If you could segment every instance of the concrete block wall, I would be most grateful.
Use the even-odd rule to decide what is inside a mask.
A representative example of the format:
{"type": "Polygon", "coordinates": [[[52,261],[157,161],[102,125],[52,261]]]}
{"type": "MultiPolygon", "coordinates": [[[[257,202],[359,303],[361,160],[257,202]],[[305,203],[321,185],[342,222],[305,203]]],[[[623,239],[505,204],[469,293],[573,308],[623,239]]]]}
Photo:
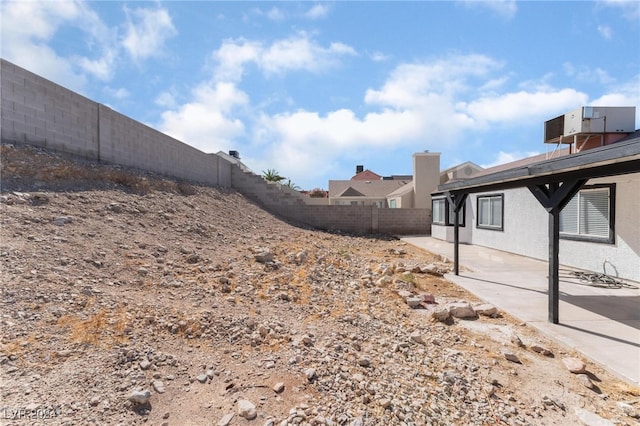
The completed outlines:
{"type": "Polygon", "coordinates": [[[98,131],[98,105],[92,101],[4,60],[0,60],[1,118],[1,136],[3,140],[28,143],[97,160],[99,156],[98,131]]]}
{"type": "MultiPolygon", "coordinates": [[[[252,200],[264,206],[270,211],[285,217],[293,219],[287,215],[293,210],[299,209],[305,205],[304,200],[304,196],[298,192],[280,184],[267,182],[260,176],[249,171],[245,171],[233,164],[231,176],[231,186],[252,200]]],[[[298,213],[293,213],[294,218],[298,216],[298,213]]]]}
{"type": "Polygon", "coordinates": [[[214,154],[206,154],[194,148],[140,123],[103,105],[99,105],[100,160],[145,170],[150,170],[162,174],[212,185],[222,185],[220,180],[230,183],[230,176],[225,176],[218,172],[221,164],[227,163],[227,174],[230,170],[230,163],[214,154]]]}
{"type": "Polygon", "coordinates": [[[423,208],[402,209],[398,208],[396,209],[378,209],[378,232],[384,234],[429,234],[431,231],[431,210],[423,208]]]}
{"type": "Polygon", "coordinates": [[[373,206],[306,206],[303,212],[305,223],[323,230],[350,232],[360,234],[373,234],[378,233],[377,226],[374,226],[373,219],[373,212],[378,209],[373,206]]]}
{"type": "Polygon", "coordinates": [[[388,234],[395,235],[426,234],[430,233],[430,211],[426,209],[401,209],[379,208],[375,206],[326,206],[308,205],[303,208],[299,220],[318,228],[329,230],[337,230],[362,234],[388,234]]]}
{"type": "Polygon", "coordinates": [[[91,159],[132,167],[165,175],[211,185],[231,187],[261,205],[267,210],[286,219],[323,229],[358,233],[362,234],[383,233],[403,234],[428,232],[430,222],[428,209],[381,209],[371,206],[345,206],[309,205],[305,203],[305,196],[285,186],[266,182],[261,176],[245,171],[218,155],[205,153],[115,111],[4,60],[0,58],[0,135],[3,141],[33,144],[56,151],[68,153],[91,159]]]}
{"type": "Polygon", "coordinates": [[[1,140],[31,144],[96,160],[123,165],[174,177],[210,185],[231,186],[231,164],[219,156],[202,152],[186,144],[91,100],[4,60],[0,60],[1,116],[1,140]]]}

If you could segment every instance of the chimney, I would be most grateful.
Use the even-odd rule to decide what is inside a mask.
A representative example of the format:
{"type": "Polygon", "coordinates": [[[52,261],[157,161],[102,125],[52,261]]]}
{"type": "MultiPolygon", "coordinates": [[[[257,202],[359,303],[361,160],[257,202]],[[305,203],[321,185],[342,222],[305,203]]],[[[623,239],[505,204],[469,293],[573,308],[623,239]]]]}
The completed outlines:
{"type": "Polygon", "coordinates": [[[358,174],[364,171],[364,166],[362,165],[357,165],[356,168],[356,174],[358,174]]]}

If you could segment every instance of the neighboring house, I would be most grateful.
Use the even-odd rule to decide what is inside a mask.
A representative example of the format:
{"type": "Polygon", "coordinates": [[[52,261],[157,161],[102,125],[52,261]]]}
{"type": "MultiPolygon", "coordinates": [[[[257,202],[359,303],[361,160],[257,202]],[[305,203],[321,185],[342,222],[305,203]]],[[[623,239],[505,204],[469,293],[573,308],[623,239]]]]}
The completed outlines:
{"type": "Polygon", "coordinates": [[[374,205],[380,208],[387,207],[386,199],[386,195],[391,192],[407,183],[405,180],[357,180],[341,181],[335,180],[329,181],[329,197],[331,205],[374,205]]]}
{"type": "Polygon", "coordinates": [[[386,196],[388,206],[392,208],[416,208],[431,209],[431,194],[437,187],[440,180],[440,153],[434,153],[425,152],[413,154],[413,180],[410,182],[390,193],[386,196]]]}
{"type": "Polygon", "coordinates": [[[329,180],[329,199],[331,205],[375,205],[381,208],[418,208],[431,209],[431,194],[437,187],[439,180],[439,165],[440,153],[413,153],[413,175],[394,175],[387,177],[383,177],[369,170],[365,170],[363,166],[356,166],[356,174],[349,180],[329,180]]]}
{"type": "Polygon", "coordinates": [[[350,179],[353,180],[358,180],[371,181],[380,180],[384,178],[370,170],[369,169],[365,170],[364,169],[362,165],[358,165],[357,167],[356,165],[356,174],[350,179]]]}
{"type": "Polygon", "coordinates": [[[465,162],[447,169],[440,172],[440,178],[439,185],[449,181],[469,178],[482,172],[485,169],[470,161],[465,162]]]}
{"type": "MultiPolygon", "coordinates": [[[[588,179],[560,212],[559,235],[559,262],[564,265],[611,275],[640,282],[640,171],[640,167],[634,166],[631,170],[625,169],[607,176],[588,179]]],[[[527,186],[478,192],[470,191],[459,216],[459,242],[484,246],[544,260],[549,259],[549,215],[527,186]]],[[[580,169],[590,166],[578,162],[579,158],[592,158],[588,154],[596,154],[610,147],[632,147],[626,151],[634,153],[640,145],[640,131],[635,131],[635,107],[624,108],[625,126],[607,127],[607,133],[602,129],[595,133],[593,129],[575,131],[571,134],[546,135],[544,141],[570,143],[570,147],[481,171],[466,181],[460,182],[461,187],[483,181],[496,183],[496,188],[500,188],[500,179],[509,179],[512,172],[539,169],[558,161],[569,164],[573,161],[571,156],[577,154],[575,170],[568,168],[570,173],[580,173],[580,169]],[[626,124],[630,116],[633,124],[626,124]]],[[[454,240],[454,212],[443,191],[458,185],[445,182],[442,191],[433,193],[432,212],[432,237],[450,241],[454,240]]],[[[614,123],[618,109],[612,108],[584,107],[583,114],[593,114],[593,109],[609,114],[609,122],[614,123]]],[[[575,110],[564,116],[579,115],[575,110]]],[[[581,120],[588,121],[593,118],[583,116],[581,120]]]]}

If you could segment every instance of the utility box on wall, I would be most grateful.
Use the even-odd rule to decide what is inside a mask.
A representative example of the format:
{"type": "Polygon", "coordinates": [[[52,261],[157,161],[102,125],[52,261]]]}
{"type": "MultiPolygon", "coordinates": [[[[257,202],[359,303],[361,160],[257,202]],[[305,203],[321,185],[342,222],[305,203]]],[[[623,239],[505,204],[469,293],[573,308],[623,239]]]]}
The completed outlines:
{"type": "Polygon", "coordinates": [[[544,143],[571,143],[572,139],[562,140],[566,137],[583,134],[631,133],[635,131],[635,119],[636,107],[608,107],[586,106],[569,112],[565,114],[545,122],[544,143]]]}
{"type": "Polygon", "coordinates": [[[564,131],[564,136],[569,136],[582,133],[630,133],[635,131],[635,107],[583,107],[565,114],[564,131]]]}

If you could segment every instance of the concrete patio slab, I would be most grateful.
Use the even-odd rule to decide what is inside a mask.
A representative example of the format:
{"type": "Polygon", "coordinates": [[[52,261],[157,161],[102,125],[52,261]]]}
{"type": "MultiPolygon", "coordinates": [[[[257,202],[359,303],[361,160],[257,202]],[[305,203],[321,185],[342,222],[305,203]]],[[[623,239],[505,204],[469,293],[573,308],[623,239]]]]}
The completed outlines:
{"type": "MultiPolygon", "coordinates": [[[[560,281],[559,324],[548,323],[548,263],[543,261],[474,245],[460,245],[460,275],[446,274],[446,278],[473,293],[480,298],[519,319],[526,322],[548,336],[574,349],[631,384],[640,387],[640,288],[614,288],[586,285],[572,275],[573,269],[561,266],[560,281]]],[[[401,240],[428,251],[453,259],[453,244],[427,236],[408,236],[401,240]]],[[[633,286],[640,287],[637,282],[626,282],[633,286]]]]}

